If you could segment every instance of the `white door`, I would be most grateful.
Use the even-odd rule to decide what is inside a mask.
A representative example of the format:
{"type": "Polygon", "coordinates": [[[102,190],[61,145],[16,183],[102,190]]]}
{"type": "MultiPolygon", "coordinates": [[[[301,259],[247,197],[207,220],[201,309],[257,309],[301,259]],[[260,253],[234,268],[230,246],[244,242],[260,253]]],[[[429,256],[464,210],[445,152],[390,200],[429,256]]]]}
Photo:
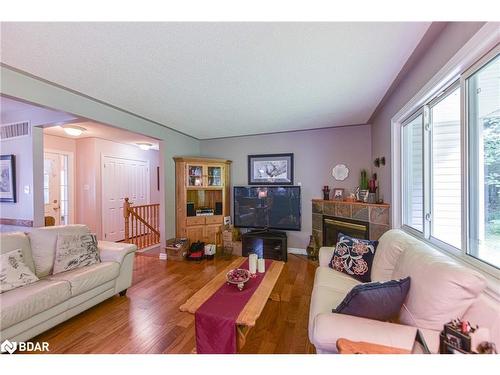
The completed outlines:
{"type": "Polygon", "coordinates": [[[61,223],[60,203],[61,197],[60,198],[61,190],[61,158],[59,154],[45,152],[44,155],[44,210],[45,216],[53,217],[55,220],[55,225],[60,225],[61,223]]]}
{"type": "Polygon", "coordinates": [[[112,157],[106,156],[102,156],[102,230],[104,239],[110,241],[119,241],[124,239],[124,225],[123,208],[124,198],[128,197],[133,205],[144,205],[149,204],[149,186],[150,184],[149,165],[148,161],[142,161],[112,157]]]}

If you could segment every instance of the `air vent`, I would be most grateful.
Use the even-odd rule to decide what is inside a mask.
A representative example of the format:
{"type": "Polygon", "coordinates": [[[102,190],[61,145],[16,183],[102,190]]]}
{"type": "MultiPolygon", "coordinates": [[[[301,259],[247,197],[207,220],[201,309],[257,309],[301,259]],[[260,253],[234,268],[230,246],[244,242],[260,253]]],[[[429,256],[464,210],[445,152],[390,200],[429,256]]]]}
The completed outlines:
{"type": "Polygon", "coordinates": [[[0,127],[0,139],[3,140],[28,136],[31,134],[31,127],[29,121],[23,121],[25,122],[20,122],[8,124],[2,124],[0,127]]]}

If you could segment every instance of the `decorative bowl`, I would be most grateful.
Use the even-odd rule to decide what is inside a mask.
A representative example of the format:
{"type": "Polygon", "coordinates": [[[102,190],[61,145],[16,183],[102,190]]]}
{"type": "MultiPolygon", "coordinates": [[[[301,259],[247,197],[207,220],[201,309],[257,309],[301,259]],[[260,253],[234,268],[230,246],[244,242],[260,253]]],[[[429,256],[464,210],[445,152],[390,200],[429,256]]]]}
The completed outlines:
{"type": "Polygon", "coordinates": [[[234,270],[230,270],[226,275],[226,278],[228,283],[233,284],[237,286],[240,291],[244,288],[244,284],[250,279],[250,273],[248,270],[244,269],[232,269],[234,270]]]}

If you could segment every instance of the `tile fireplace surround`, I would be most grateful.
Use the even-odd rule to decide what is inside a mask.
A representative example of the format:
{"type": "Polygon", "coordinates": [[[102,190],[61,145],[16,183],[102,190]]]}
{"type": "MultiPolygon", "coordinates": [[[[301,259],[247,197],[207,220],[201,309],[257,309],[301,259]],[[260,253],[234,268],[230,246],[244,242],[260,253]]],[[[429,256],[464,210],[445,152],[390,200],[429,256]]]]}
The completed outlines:
{"type": "Polygon", "coordinates": [[[350,219],[369,224],[369,239],[374,240],[378,240],[382,234],[390,229],[389,222],[389,204],[371,204],[359,202],[351,202],[328,200],[312,199],[312,224],[313,234],[317,235],[322,245],[323,243],[323,221],[324,217],[332,217],[340,219],[350,219]]]}

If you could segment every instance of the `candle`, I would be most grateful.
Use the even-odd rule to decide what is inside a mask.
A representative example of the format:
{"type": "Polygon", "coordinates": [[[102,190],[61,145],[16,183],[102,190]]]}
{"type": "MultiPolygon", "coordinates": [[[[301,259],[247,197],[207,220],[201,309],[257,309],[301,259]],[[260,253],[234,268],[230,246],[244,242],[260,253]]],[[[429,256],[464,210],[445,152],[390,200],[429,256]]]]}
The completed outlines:
{"type": "Polygon", "coordinates": [[[255,274],[257,270],[257,254],[251,253],[253,254],[249,254],[249,271],[251,274],[255,274]]]}
{"type": "Polygon", "coordinates": [[[265,259],[261,258],[259,259],[258,260],[258,272],[260,273],[264,273],[265,271],[265,259]]]}

